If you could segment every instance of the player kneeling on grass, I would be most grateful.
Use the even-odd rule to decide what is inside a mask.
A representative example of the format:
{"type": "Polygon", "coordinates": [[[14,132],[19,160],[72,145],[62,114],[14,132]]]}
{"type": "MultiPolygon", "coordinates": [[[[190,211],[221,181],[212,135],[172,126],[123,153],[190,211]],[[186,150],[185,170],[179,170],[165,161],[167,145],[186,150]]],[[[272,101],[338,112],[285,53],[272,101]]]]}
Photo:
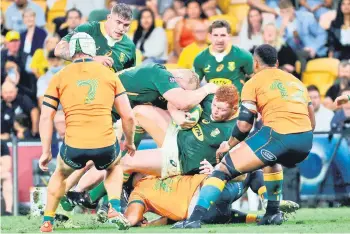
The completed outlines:
{"type": "Polygon", "coordinates": [[[108,170],[105,182],[106,189],[109,196],[110,210],[108,216],[111,222],[115,222],[119,229],[129,226],[126,219],[118,212],[120,195],[118,186],[122,187],[122,172],[120,167],[115,164],[119,151],[119,145],[112,127],[111,109],[114,104],[123,121],[123,128],[126,138],[125,146],[131,156],[135,153],[135,147],[133,142],[134,130],[134,118],[131,107],[123,86],[112,71],[91,59],[96,54],[96,46],[92,37],[85,33],[77,33],[70,39],[70,53],[73,58],[73,63],[67,66],[53,77],[44,97],[40,122],[40,133],[43,152],[39,161],[40,168],[44,171],[48,171],[48,164],[52,158],[51,151],[51,145],[53,130],[53,121],[59,102],[61,102],[65,116],[66,127],[65,138],[58,157],[56,169],[51,178],[48,185],[47,203],[45,208],[43,224],[40,229],[41,232],[52,232],[55,213],[60,200],[65,192],[66,178],[75,170],[83,168],[89,161],[93,161],[98,170],[108,170]]]}
{"type": "MultiPolygon", "coordinates": [[[[223,143],[217,152],[217,156],[222,159],[210,177],[206,180],[200,193],[198,201],[191,216],[188,220],[175,224],[173,228],[201,228],[201,221],[212,204],[218,200],[226,182],[244,173],[250,172],[268,166],[274,166],[280,163],[286,167],[294,166],[305,159],[312,147],[313,131],[315,124],[314,113],[306,87],[296,78],[290,74],[278,69],[277,52],[273,47],[265,44],[258,47],[254,53],[254,62],[255,74],[243,87],[241,99],[242,103],[237,123],[228,142],[223,143]],[[264,127],[250,138],[246,139],[252,127],[257,111],[261,114],[264,127]]],[[[281,224],[283,219],[279,210],[280,196],[270,199],[270,193],[266,212],[259,224],[263,225],[272,224],[281,224]]],[[[270,179],[275,180],[280,171],[276,172],[270,179]]],[[[278,195],[281,191],[277,190],[274,192],[278,195]]]]}

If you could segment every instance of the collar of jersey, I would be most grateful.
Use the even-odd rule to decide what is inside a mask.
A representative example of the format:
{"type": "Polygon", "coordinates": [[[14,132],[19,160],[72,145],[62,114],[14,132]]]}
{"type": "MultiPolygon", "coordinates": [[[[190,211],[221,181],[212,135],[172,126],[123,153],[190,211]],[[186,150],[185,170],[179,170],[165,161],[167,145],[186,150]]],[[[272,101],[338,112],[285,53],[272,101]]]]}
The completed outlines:
{"type": "MultiPolygon", "coordinates": [[[[227,56],[228,52],[229,54],[232,48],[232,46],[230,43],[227,48],[221,53],[225,53],[227,56]]],[[[210,55],[211,54],[214,56],[219,53],[213,51],[212,45],[210,45],[209,48],[210,55]]]]}
{"type": "Polygon", "coordinates": [[[82,59],[78,59],[72,62],[75,62],[73,63],[87,62],[91,62],[94,60],[89,58],[88,58],[84,58],[82,59]]]}
{"type": "Polygon", "coordinates": [[[114,44],[120,41],[124,38],[124,35],[122,36],[120,40],[115,40],[108,35],[104,26],[105,26],[105,22],[100,22],[100,30],[103,36],[106,38],[107,42],[108,42],[112,41],[114,44]]]}

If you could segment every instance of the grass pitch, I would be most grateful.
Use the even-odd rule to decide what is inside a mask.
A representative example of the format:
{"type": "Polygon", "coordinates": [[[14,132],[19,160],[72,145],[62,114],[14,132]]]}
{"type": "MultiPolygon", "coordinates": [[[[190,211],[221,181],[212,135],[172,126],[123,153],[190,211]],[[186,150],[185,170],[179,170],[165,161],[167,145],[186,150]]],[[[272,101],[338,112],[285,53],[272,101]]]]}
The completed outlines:
{"type": "MultiPolygon", "coordinates": [[[[297,213],[281,226],[258,226],[254,224],[238,224],[216,225],[206,225],[201,228],[203,229],[187,230],[174,230],[170,229],[170,226],[139,228],[131,228],[126,231],[119,231],[108,224],[102,224],[95,222],[95,215],[75,215],[71,218],[74,225],[80,226],[80,228],[70,228],[56,227],[54,232],[59,233],[63,232],[76,233],[110,233],[114,232],[129,233],[176,233],[180,232],[187,233],[244,233],[299,233],[345,233],[350,232],[350,208],[320,208],[318,209],[300,209],[297,213]]],[[[28,216],[23,216],[19,217],[1,217],[1,233],[38,233],[41,222],[41,218],[31,218],[28,216]]],[[[152,214],[148,214],[148,218],[155,217],[152,214]]]]}

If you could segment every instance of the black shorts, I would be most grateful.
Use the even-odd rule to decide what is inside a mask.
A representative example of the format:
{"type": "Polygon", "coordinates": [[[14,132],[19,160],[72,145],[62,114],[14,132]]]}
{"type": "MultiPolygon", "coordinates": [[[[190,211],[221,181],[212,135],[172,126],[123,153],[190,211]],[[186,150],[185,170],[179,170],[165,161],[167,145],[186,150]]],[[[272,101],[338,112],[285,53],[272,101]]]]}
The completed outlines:
{"type": "Polygon", "coordinates": [[[118,142],[110,146],[102,148],[90,149],[84,149],[74,148],[67,145],[63,143],[60,149],[60,154],[64,162],[71,167],[77,170],[85,167],[86,163],[90,160],[94,162],[96,169],[101,170],[107,169],[112,163],[116,160],[120,150],[118,142]]]}
{"type": "Polygon", "coordinates": [[[6,142],[5,141],[1,141],[1,156],[10,156],[9,148],[8,147],[6,142]]]}

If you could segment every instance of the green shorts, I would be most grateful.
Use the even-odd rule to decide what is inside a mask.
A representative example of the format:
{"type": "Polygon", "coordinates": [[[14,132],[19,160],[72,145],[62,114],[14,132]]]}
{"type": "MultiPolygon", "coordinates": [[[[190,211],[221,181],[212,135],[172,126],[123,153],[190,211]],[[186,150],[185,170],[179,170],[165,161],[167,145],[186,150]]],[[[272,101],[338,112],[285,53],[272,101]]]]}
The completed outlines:
{"type": "Polygon", "coordinates": [[[249,147],[253,150],[257,157],[261,160],[267,165],[273,165],[279,163],[287,167],[293,167],[305,159],[309,153],[312,147],[313,135],[312,131],[304,132],[300,133],[284,134],[280,134],[274,131],[272,128],[264,126],[255,134],[249,138],[245,141],[249,147]]]}
{"type": "Polygon", "coordinates": [[[110,146],[102,148],[90,149],[84,149],[74,148],[67,145],[63,142],[63,143],[60,149],[60,154],[64,162],[71,167],[77,170],[83,168],[89,160],[93,161],[95,165],[96,169],[101,170],[107,169],[116,159],[119,153],[120,148],[118,142],[110,146]]]}

